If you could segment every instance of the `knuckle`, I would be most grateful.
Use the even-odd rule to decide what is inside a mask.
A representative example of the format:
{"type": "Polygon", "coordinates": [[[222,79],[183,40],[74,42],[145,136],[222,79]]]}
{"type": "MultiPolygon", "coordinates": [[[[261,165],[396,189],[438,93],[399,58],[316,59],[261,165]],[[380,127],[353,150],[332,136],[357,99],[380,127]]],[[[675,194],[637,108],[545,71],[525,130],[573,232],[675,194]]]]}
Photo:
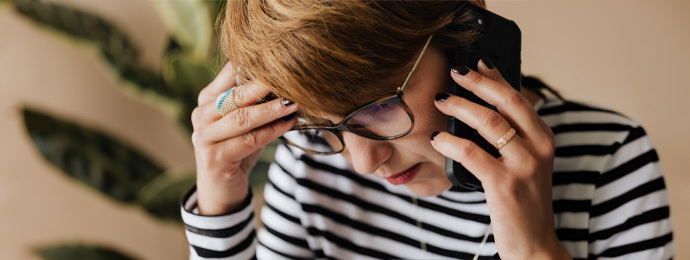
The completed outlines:
{"type": "Polygon", "coordinates": [[[217,168],[219,162],[222,162],[223,154],[221,150],[220,152],[217,148],[213,148],[209,147],[209,148],[205,149],[204,148],[202,152],[200,152],[200,157],[201,162],[206,169],[213,169],[217,168]]]}
{"type": "Polygon", "coordinates": [[[196,107],[192,112],[191,115],[191,119],[194,129],[195,129],[200,126],[200,124],[202,117],[202,110],[200,107],[196,107]]]}
{"type": "Polygon", "coordinates": [[[211,155],[206,157],[209,158],[208,163],[210,163],[206,165],[213,165],[217,162],[222,162],[226,161],[227,156],[227,152],[225,149],[221,149],[213,148],[215,149],[210,149],[212,153],[210,154],[211,155]]]}
{"type": "Polygon", "coordinates": [[[198,95],[198,99],[197,101],[199,105],[203,103],[204,99],[204,96],[206,96],[208,91],[206,86],[206,88],[202,89],[199,93],[198,95]]]}
{"type": "Polygon", "coordinates": [[[471,73],[468,75],[468,79],[475,85],[479,85],[483,84],[485,78],[484,77],[484,76],[479,73],[471,73]]]}
{"type": "Polygon", "coordinates": [[[259,137],[257,131],[251,131],[247,133],[243,135],[242,134],[241,141],[242,143],[249,147],[253,148],[257,146],[259,137]]]}
{"type": "Polygon", "coordinates": [[[204,147],[200,148],[197,148],[197,162],[201,163],[201,165],[205,168],[213,168],[215,164],[216,160],[215,154],[215,148],[211,147],[204,147]]]}
{"type": "Polygon", "coordinates": [[[555,154],[555,146],[554,142],[552,138],[550,138],[543,142],[542,143],[542,148],[541,150],[546,158],[554,158],[555,154]]]}
{"type": "Polygon", "coordinates": [[[539,161],[536,157],[530,156],[526,157],[528,158],[524,158],[522,162],[525,168],[530,170],[527,171],[528,176],[529,175],[535,175],[536,171],[537,168],[538,170],[539,165],[539,161]]]}
{"type": "Polygon", "coordinates": [[[463,144],[459,147],[459,151],[461,158],[470,158],[474,155],[476,147],[477,146],[470,142],[463,142],[463,144]]]}
{"type": "Polygon", "coordinates": [[[278,135],[278,134],[281,130],[281,125],[279,124],[271,124],[271,125],[267,127],[268,133],[272,136],[278,135]]]}
{"type": "Polygon", "coordinates": [[[194,131],[191,136],[192,144],[196,147],[200,146],[201,142],[201,133],[198,131],[194,131]]]}
{"type": "Polygon", "coordinates": [[[231,94],[233,98],[233,102],[238,106],[240,106],[240,107],[244,105],[244,101],[247,100],[248,91],[247,90],[244,86],[236,86],[232,92],[231,94]]]}
{"type": "Polygon", "coordinates": [[[506,104],[511,105],[523,105],[529,102],[527,100],[521,93],[517,91],[509,91],[506,98],[506,104]]]}
{"type": "Polygon", "coordinates": [[[230,118],[229,116],[230,121],[229,123],[234,127],[238,128],[239,129],[245,129],[249,128],[251,123],[250,123],[248,111],[245,109],[240,108],[232,112],[230,118]]]}
{"type": "Polygon", "coordinates": [[[545,129],[546,127],[546,133],[548,137],[549,141],[550,140],[552,144],[551,146],[553,146],[555,141],[554,142],[555,135],[553,131],[550,127],[546,126],[545,129]]]}
{"type": "Polygon", "coordinates": [[[483,120],[482,125],[488,129],[497,129],[503,124],[503,120],[504,120],[501,115],[496,112],[492,110],[488,110],[483,118],[483,120]]]}
{"type": "Polygon", "coordinates": [[[282,102],[282,99],[276,99],[272,105],[272,109],[276,112],[281,112],[285,107],[282,102]]]}

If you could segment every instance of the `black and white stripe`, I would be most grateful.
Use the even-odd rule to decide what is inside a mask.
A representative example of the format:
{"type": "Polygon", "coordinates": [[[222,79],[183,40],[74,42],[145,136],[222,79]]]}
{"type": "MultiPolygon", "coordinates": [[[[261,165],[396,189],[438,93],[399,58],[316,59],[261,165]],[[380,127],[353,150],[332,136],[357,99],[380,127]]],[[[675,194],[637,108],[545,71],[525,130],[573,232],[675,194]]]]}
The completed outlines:
{"type": "MultiPolygon", "coordinates": [[[[436,197],[418,198],[418,208],[410,201],[413,195],[406,188],[391,185],[375,177],[358,175],[341,156],[310,156],[286,145],[278,147],[275,163],[269,168],[269,180],[264,191],[265,204],[260,215],[264,226],[256,233],[250,196],[241,210],[221,216],[200,216],[194,212],[196,199],[194,189],[184,199],[182,212],[191,249],[190,259],[440,259],[447,258],[472,259],[489,224],[488,208],[483,193],[452,189],[436,197]],[[427,252],[420,250],[420,240],[426,244],[427,252]],[[421,229],[416,223],[421,220],[421,229]]],[[[575,259],[671,259],[674,252],[668,200],[658,156],[644,130],[635,122],[612,111],[548,97],[538,105],[538,113],[554,131],[556,147],[553,182],[554,224],[561,243],[575,259]]],[[[487,243],[480,253],[480,259],[492,259],[496,253],[494,238],[490,235],[487,243]]]]}

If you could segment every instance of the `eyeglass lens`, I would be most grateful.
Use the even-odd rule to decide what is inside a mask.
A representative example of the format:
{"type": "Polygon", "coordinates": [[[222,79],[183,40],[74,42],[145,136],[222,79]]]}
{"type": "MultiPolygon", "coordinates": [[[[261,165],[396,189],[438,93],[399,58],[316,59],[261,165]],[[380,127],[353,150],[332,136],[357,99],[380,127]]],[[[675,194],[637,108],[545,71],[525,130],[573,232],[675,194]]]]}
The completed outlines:
{"type": "MultiPolygon", "coordinates": [[[[384,139],[398,136],[407,132],[411,129],[413,124],[410,117],[400,103],[394,99],[387,99],[382,101],[372,104],[357,112],[343,123],[349,130],[361,136],[377,139],[384,139]]],[[[289,131],[282,136],[294,145],[311,152],[322,153],[340,152],[345,146],[334,132],[324,129],[302,129],[289,131]]]]}

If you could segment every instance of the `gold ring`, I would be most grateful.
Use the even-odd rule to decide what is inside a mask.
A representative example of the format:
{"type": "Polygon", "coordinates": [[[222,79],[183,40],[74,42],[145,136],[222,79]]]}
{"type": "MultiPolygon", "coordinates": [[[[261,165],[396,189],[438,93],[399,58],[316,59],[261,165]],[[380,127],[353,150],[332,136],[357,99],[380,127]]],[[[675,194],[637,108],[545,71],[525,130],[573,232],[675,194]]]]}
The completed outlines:
{"type": "Polygon", "coordinates": [[[235,87],[232,88],[222,93],[217,97],[216,102],[217,109],[220,115],[224,116],[237,109],[239,107],[235,104],[234,100],[234,96],[233,94],[235,87]]]}
{"type": "Polygon", "coordinates": [[[513,128],[511,128],[504,136],[500,138],[494,146],[497,150],[501,149],[503,147],[515,136],[516,132],[517,131],[513,128]]]}

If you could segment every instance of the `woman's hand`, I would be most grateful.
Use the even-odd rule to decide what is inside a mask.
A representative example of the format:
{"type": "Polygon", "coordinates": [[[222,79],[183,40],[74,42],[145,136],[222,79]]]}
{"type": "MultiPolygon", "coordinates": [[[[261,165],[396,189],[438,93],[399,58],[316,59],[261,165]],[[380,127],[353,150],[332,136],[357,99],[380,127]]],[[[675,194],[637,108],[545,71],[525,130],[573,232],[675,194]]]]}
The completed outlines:
{"type": "Polygon", "coordinates": [[[255,165],[263,147],[280,136],[291,128],[296,122],[292,114],[298,110],[298,105],[294,104],[286,99],[280,98],[257,105],[260,100],[268,95],[271,91],[258,84],[248,84],[236,86],[236,79],[234,67],[229,62],[210,84],[200,92],[198,100],[199,104],[192,114],[193,131],[192,140],[195,150],[197,169],[197,181],[198,207],[201,214],[208,215],[215,215],[230,212],[238,208],[248,194],[248,174],[255,165]],[[238,108],[223,117],[219,113],[215,102],[217,96],[235,86],[233,93],[234,101],[238,108]]]}
{"type": "Polygon", "coordinates": [[[518,132],[499,151],[503,157],[495,158],[471,141],[443,132],[432,138],[432,144],[439,152],[463,165],[481,181],[484,188],[492,222],[495,240],[498,251],[503,259],[565,259],[569,258],[564,248],[560,245],[554,229],[554,217],[552,205],[552,175],[555,151],[552,131],[536,113],[531,104],[521,93],[514,90],[488,60],[489,66],[481,61],[478,66],[479,72],[473,71],[465,67],[455,67],[451,73],[453,80],[463,87],[497,108],[497,112],[457,96],[437,97],[436,106],[441,112],[459,119],[478,131],[490,143],[495,144],[513,128],[518,132]]]}

